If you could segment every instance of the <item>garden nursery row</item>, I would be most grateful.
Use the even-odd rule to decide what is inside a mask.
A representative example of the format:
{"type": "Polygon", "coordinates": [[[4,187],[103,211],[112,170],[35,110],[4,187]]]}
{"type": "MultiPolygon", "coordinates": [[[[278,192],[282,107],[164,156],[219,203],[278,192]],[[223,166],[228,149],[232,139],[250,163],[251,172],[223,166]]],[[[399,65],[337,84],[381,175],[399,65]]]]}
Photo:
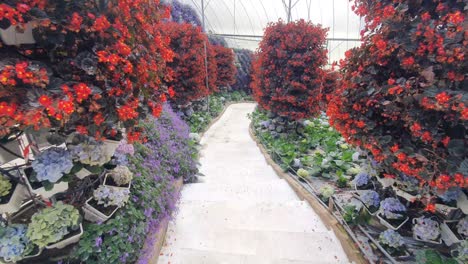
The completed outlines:
{"type": "Polygon", "coordinates": [[[401,0],[351,1],[354,12],[363,18],[362,45],[347,51],[341,62],[328,65],[326,45],[328,29],[304,20],[269,23],[256,51],[229,48],[225,39],[205,31],[195,9],[178,1],[140,0],[3,0],[0,7],[0,263],[157,263],[160,234],[176,209],[182,186],[199,181],[200,136],[230,103],[255,100],[259,106],[250,116],[253,135],[276,163],[335,217],[362,253],[364,263],[468,263],[468,137],[468,90],[467,69],[468,25],[466,0],[405,1],[401,0]]]}

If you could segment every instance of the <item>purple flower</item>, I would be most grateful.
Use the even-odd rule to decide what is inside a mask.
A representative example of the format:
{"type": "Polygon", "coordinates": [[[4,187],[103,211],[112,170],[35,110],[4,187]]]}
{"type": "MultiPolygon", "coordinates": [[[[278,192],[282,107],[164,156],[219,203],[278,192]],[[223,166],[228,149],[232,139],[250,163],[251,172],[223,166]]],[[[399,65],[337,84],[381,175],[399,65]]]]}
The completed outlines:
{"type": "Polygon", "coordinates": [[[354,179],[354,183],[359,187],[367,185],[369,182],[370,177],[369,176],[367,173],[363,172],[357,174],[355,178],[354,179]]]}
{"type": "Polygon", "coordinates": [[[377,192],[371,190],[364,193],[361,197],[362,202],[368,207],[374,206],[375,207],[379,207],[380,200],[379,196],[377,192]]]}
{"type": "Polygon", "coordinates": [[[101,236],[100,236],[96,238],[95,241],[95,245],[96,247],[100,247],[103,241],[101,236]]]}
{"type": "Polygon", "coordinates": [[[401,213],[406,212],[406,208],[398,199],[394,198],[387,198],[381,202],[380,205],[383,211],[382,212],[385,218],[390,219],[398,219],[403,218],[404,215],[401,213]]]}

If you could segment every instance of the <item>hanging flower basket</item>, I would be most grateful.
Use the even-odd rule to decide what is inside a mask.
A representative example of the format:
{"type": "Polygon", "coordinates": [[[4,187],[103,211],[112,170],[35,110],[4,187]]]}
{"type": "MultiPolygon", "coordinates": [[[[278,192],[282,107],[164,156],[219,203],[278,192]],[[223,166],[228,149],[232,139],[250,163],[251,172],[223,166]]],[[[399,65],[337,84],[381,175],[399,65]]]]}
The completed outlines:
{"type": "Polygon", "coordinates": [[[96,200],[92,197],[86,201],[86,202],[82,209],[83,209],[85,219],[91,222],[101,223],[106,221],[111,218],[114,213],[120,208],[116,206],[113,206],[105,207],[97,204],[96,200]]]}
{"type": "Polygon", "coordinates": [[[11,46],[13,45],[18,46],[24,44],[35,44],[36,42],[33,36],[33,23],[35,22],[29,22],[22,25],[24,29],[21,29],[21,27],[17,25],[13,25],[9,27],[6,29],[0,29],[0,37],[3,42],[7,45],[11,46]]]}
{"type": "Polygon", "coordinates": [[[0,214],[7,213],[14,213],[18,211],[21,207],[22,201],[27,198],[27,194],[28,194],[26,186],[23,185],[19,183],[12,183],[12,189],[11,187],[10,193],[5,196],[0,198],[0,214]]]}
{"type": "Polygon", "coordinates": [[[80,239],[83,234],[83,228],[81,223],[80,223],[79,227],[80,228],[75,231],[71,232],[70,234],[66,235],[64,239],[56,243],[46,246],[46,249],[52,249],[56,248],[60,249],[72,244],[77,243],[80,239]]]}

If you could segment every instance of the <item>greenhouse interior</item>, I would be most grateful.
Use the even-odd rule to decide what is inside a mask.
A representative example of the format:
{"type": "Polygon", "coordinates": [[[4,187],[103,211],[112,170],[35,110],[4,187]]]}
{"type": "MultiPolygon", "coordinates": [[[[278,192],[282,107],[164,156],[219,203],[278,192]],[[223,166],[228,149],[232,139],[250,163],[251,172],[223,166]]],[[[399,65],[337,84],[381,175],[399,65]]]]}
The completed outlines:
{"type": "Polygon", "coordinates": [[[51,0],[0,0],[0,263],[43,264],[224,264],[389,263],[468,264],[468,0],[51,0]]]}

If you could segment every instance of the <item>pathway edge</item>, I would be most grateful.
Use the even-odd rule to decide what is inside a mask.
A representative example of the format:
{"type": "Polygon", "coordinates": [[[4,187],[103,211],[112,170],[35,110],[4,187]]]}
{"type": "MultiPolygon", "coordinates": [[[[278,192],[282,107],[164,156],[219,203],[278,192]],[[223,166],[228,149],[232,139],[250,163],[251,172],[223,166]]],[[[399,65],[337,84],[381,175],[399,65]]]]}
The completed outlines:
{"type": "Polygon", "coordinates": [[[260,150],[266,161],[273,169],[275,171],[279,178],[284,179],[291,187],[301,200],[307,201],[308,203],[317,214],[328,229],[330,229],[334,232],[350,261],[359,264],[369,263],[362,257],[360,249],[355,244],[353,240],[348,235],[344,229],[334,217],[330,213],[330,212],[321,205],[316,200],[306,189],[299,184],[286,173],[285,173],[277,163],[273,161],[265,147],[260,143],[255,134],[253,128],[253,123],[251,122],[249,126],[249,134],[252,139],[260,150]]]}

